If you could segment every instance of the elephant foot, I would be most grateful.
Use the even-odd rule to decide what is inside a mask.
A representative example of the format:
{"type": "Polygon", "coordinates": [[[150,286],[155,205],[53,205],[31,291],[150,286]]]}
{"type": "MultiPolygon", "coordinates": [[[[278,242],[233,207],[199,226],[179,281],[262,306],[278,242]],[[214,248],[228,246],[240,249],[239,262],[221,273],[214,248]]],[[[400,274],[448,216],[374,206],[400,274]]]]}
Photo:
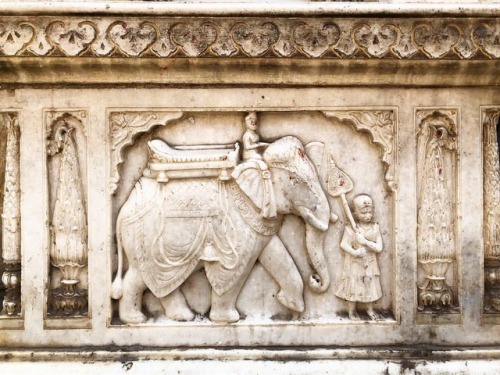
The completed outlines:
{"type": "Polygon", "coordinates": [[[140,311],[132,310],[133,311],[124,312],[120,312],[119,316],[121,321],[126,324],[138,324],[145,323],[147,319],[145,315],[141,312],[140,311]]]}
{"type": "Polygon", "coordinates": [[[240,315],[238,311],[234,308],[219,309],[215,308],[214,310],[213,306],[210,312],[209,317],[212,322],[227,323],[231,323],[239,321],[240,317],[240,315]]]}
{"type": "Polygon", "coordinates": [[[294,295],[294,293],[289,293],[282,290],[280,290],[277,295],[277,298],[280,303],[284,306],[294,311],[299,312],[303,312],[305,308],[304,301],[302,295],[303,294],[298,295],[294,295]]]}
{"type": "Polygon", "coordinates": [[[173,320],[180,321],[190,321],[194,319],[195,318],[195,314],[187,307],[181,306],[174,306],[174,307],[167,310],[165,310],[165,316],[173,320]]]}
{"type": "Polygon", "coordinates": [[[186,301],[184,296],[181,291],[177,289],[170,294],[160,299],[160,301],[165,311],[165,316],[170,319],[178,321],[190,321],[194,319],[195,315],[189,307],[186,301]]]}

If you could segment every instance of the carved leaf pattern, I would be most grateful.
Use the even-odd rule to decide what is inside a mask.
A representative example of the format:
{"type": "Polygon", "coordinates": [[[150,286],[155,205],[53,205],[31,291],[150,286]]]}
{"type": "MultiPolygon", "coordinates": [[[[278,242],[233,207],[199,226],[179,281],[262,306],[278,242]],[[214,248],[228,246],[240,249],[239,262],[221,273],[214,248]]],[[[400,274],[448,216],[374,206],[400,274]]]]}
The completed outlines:
{"type": "Polygon", "coordinates": [[[380,58],[387,54],[392,46],[396,43],[398,35],[396,26],[390,25],[382,25],[384,26],[374,25],[372,26],[365,24],[355,27],[354,36],[355,42],[361,47],[368,52],[369,55],[380,58]]]}
{"type": "Polygon", "coordinates": [[[421,58],[416,52],[421,51],[431,59],[439,59],[453,51],[449,58],[462,59],[474,58],[478,48],[492,59],[500,58],[500,21],[495,18],[451,18],[435,20],[431,18],[412,23],[408,19],[359,17],[353,18],[337,18],[334,22],[312,17],[300,19],[271,17],[258,22],[248,17],[230,17],[211,21],[192,17],[168,18],[138,18],[118,20],[104,17],[68,17],[64,19],[50,16],[39,17],[35,20],[19,17],[0,17],[0,51],[8,56],[20,55],[27,50],[38,56],[48,56],[56,44],[69,56],[78,56],[89,51],[96,57],[108,56],[117,48],[126,56],[139,57],[150,49],[157,57],[168,57],[174,55],[178,47],[190,57],[197,57],[209,51],[216,56],[224,57],[237,56],[237,46],[249,57],[258,57],[271,50],[274,57],[288,57],[295,53],[308,58],[349,58],[362,48],[370,57],[379,58],[385,56],[391,50],[397,53],[391,57],[404,59],[421,58]],[[330,47],[337,54],[325,54],[330,47]]]}
{"type": "Polygon", "coordinates": [[[275,52],[278,56],[287,57],[291,56],[295,52],[297,51],[296,45],[294,41],[292,40],[293,28],[294,25],[285,24],[281,26],[279,39],[272,47],[275,52]]]}
{"type": "Polygon", "coordinates": [[[91,22],[70,23],[66,25],[64,22],[56,21],[49,25],[47,29],[49,38],[61,48],[61,50],[69,56],[76,56],[86,49],[88,45],[92,43],[96,35],[96,28],[91,22]]]}
{"type": "Polygon", "coordinates": [[[275,24],[270,22],[260,23],[237,23],[232,29],[232,35],[234,40],[248,56],[259,56],[265,53],[279,38],[279,29],[275,24]]]}
{"type": "Polygon", "coordinates": [[[117,22],[111,25],[109,29],[109,35],[111,40],[125,53],[131,56],[138,56],[145,51],[148,47],[152,45],[156,37],[157,32],[153,25],[149,22],[146,21],[141,23],[133,23],[117,22]]]}
{"type": "Polygon", "coordinates": [[[399,26],[399,37],[398,42],[391,48],[402,58],[410,58],[420,50],[416,46],[412,38],[411,25],[403,24],[399,26]]]}
{"type": "Polygon", "coordinates": [[[316,58],[322,56],[328,49],[339,41],[340,35],[340,29],[334,22],[329,22],[318,25],[316,24],[302,24],[295,27],[293,33],[293,38],[296,44],[300,46],[305,53],[311,57],[315,57],[316,58]]]}
{"type": "Polygon", "coordinates": [[[51,232],[52,232],[51,261],[53,265],[61,269],[64,280],[79,280],[80,269],[87,264],[88,251],[87,246],[87,221],[83,197],[82,179],[81,177],[76,144],[72,134],[74,129],[70,128],[64,136],[64,142],[61,159],[58,185],[57,189],[55,206],[53,214],[51,232]]]}
{"type": "Polygon", "coordinates": [[[440,261],[449,262],[455,259],[455,251],[454,224],[456,219],[453,209],[454,192],[456,183],[454,170],[456,166],[456,119],[438,111],[430,110],[421,110],[417,117],[421,118],[417,137],[418,159],[418,212],[417,216],[418,222],[417,236],[418,246],[418,261],[426,263],[440,261]]]}
{"type": "Polygon", "coordinates": [[[483,23],[473,30],[472,36],[473,35],[472,39],[475,44],[483,51],[489,55],[496,58],[500,58],[500,21],[498,20],[492,22],[487,22],[483,23]]]}
{"type": "Polygon", "coordinates": [[[460,39],[461,35],[461,30],[454,24],[433,25],[429,23],[417,25],[414,29],[414,39],[417,45],[422,47],[422,49],[430,58],[441,58],[451,51],[454,46],[456,46],[460,39]]]}
{"type": "Polygon", "coordinates": [[[484,133],[483,141],[484,173],[484,200],[485,230],[484,236],[485,258],[488,259],[500,260],[500,169],[499,152],[497,134],[497,128],[500,118],[500,109],[493,109],[486,112],[483,131],[484,133]]]}
{"type": "Polygon", "coordinates": [[[11,262],[21,262],[21,257],[20,230],[19,224],[20,218],[20,173],[19,158],[20,154],[19,145],[19,125],[16,113],[4,113],[3,116],[4,123],[7,129],[7,141],[5,161],[5,174],[4,197],[2,219],[2,257],[4,261],[11,262]]]}
{"type": "Polygon", "coordinates": [[[33,26],[24,22],[20,22],[16,24],[12,23],[0,23],[0,49],[5,55],[10,56],[14,56],[29,44],[33,39],[35,34],[35,30],[33,26]]]}
{"type": "Polygon", "coordinates": [[[221,28],[219,31],[219,36],[216,43],[210,48],[216,55],[224,57],[228,57],[232,55],[237,52],[237,48],[235,47],[234,43],[231,38],[229,31],[225,28],[221,28]]]}
{"type": "Polygon", "coordinates": [[[34,54],[38,56],[45,56],[49,54],[53,51],[54,47],[49,41],[46,31],[48,27],[48,23],[44,22],[40,22],[37,28],[38,33],[35,34],[34,39],[30,44],[29,42],[27,49],[34,54]]]}
{"type": "Polygon", "coordinates": [[[151,50],[159,56],[162,57],[168,57],[176,51],[177,47],[171,42],[170,35],[170,31],[168,27],[160,29],[159,35],[152,47],[151,50]]]}
{"type": "Polygon", "coordinates": [[[206,22],[204,23],[192,25],[185,23],[179,23],[173,26],[171,30],[172,40],[176,44],[190,57],[198,57],[210,47],[215,41],[217,37],[217,30],[213,24],[206,22]]]}

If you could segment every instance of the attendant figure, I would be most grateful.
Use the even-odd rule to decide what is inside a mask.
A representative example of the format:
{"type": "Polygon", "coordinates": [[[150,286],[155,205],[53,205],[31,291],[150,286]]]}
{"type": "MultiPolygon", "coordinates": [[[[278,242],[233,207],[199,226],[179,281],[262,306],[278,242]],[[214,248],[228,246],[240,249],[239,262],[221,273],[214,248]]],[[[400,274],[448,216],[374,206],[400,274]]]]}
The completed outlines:
{"type": "Polygon", "coordinates": [[[377,320],[382,318],[374,311],[373,303],[383,297],[380,282],[380,272],[376,255],[382,251],[383,245],[379,225],[373,221],[373,203],[370,196],[363,194],[356,196],[353,200],[354,217],[357,224],[356,229],[346,225],[340,246],[344,254],[344,259],[341,279],[335,294],[338,297],[347,301],[349,318],[353,320],[360,320],[356,307],[358,302],[365,303],[367,307],[367,313],[370,319],[377,320]]]}
{"type": "Polygon", "coordinates": [[[249,112],[245,118],[245,122],[246,130],[242,138],[243,146],[243,153],[242,158],[244,161],[249,160],[261,160],[262,158],[259,148],[267,147],[270,143],[260,142],[260,137],[257,132],[258,126],[257,112],[249,112]]]}

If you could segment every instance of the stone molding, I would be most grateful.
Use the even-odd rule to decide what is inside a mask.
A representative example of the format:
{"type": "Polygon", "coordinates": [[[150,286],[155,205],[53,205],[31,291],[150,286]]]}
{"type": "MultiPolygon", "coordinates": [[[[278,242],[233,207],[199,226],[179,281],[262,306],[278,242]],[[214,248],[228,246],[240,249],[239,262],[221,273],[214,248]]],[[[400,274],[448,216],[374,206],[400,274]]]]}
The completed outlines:
{"type": "Polygon", "coordinates": [[[333,15],[329,17],[267,17],[257,20],[252,17],[168,17],[156,16],[152,17],[120,16],[109,17],[81,16],[40,16],[35,18],[26,16],[0,17],[0,55],[10,57],[84,57],[100,58],[105,57],[160,58],[189,57],[252,58],[256,57],[277,58],[352,59],[431,60],[437,59],[454,60],[479,60],[500,58],[500,48],[497,44],[500,33],[500,21],[499,17],[473,18],[427,18],[407,19],[398,17],[384,18],[360,17],[346,18],[333,15]]]}

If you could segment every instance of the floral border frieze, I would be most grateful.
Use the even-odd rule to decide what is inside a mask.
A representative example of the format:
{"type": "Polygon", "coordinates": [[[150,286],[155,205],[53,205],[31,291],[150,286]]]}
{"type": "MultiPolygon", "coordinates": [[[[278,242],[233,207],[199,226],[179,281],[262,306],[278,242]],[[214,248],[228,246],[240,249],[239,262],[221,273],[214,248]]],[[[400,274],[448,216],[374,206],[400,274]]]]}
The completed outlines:
{"type": "Polygon", "coordinates": [[[70,17],[60,18],[48,16],[34,17],[0,17],[0,56],[133,57],[259,57],[280,58],[287,57],[337,59],[445,59],[457,60],[466,59],[500,59],[500,18],[441,18],[437,19],[367,18],[307,18],[195,17],[128,17],[124,18],[70,17]]]}

